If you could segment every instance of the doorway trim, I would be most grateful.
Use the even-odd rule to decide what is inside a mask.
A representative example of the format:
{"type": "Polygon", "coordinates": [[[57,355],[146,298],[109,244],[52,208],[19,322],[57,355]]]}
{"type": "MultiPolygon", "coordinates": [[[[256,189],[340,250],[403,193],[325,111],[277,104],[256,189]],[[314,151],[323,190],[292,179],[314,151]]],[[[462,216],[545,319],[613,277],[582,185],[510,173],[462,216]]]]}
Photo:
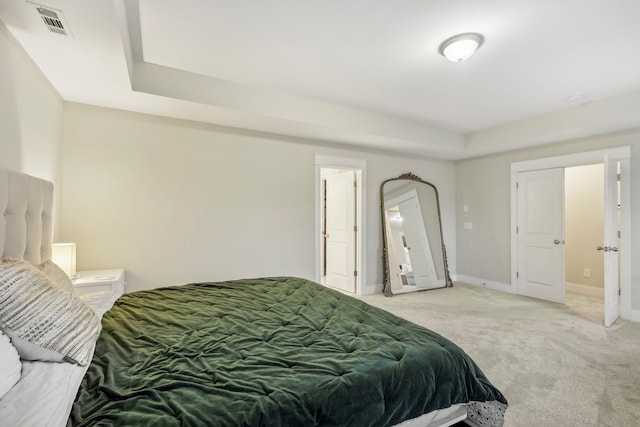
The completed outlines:
{"type": "MultiPolygon", "coordinates": [[[[519,172],[562,167],[562,168],[585,165],[603,163],[605,156],[621,160],[622,172],[626,177],[630,177],[630,166],[631,150],[630,146],[622,146],[613,148],[576,153],[553,157],[549,157],[511,163],[511,283],[514,288],[514,293],[519,294],[517,274],[518,259],[517,248],[517,234],[516,230],[518,217],[517,206],[517,192],[516,185],[519,172]]],[[[629,182],[623,183],[621,190],[621,218],[622,216],[620,243],[620,282],[621,292],[620,301],[621,317],[628,320],[632,320],[631,295],[631,270],[630,241],[631,193],[629,182]]]]}
{"type": "Polygon", "coordinates": [[[365,219],[366,193],[366,161],[359,159],[327,156],[315,154],[315,281],[321,283],[322,273],[321,257],[322,251],[322,188],[321,169],[342,169],[354,171],[358,190],[356,193],[356,225],[357,229],[356,234],[356,258],[355,263],[357,272],[356,281],[356,295],[362,295],[364,290],[363,288],[366,281],[366,257],[363,256],[366,246],[366,223],[365,219]]]}

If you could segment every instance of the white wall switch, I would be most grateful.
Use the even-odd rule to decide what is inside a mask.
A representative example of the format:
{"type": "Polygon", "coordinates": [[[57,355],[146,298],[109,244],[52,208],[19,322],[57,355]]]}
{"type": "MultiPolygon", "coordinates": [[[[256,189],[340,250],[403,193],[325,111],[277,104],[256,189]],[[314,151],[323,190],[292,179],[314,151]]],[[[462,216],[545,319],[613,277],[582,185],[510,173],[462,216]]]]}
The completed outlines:
{"type": "Polygon", "coordinates": [[[464,228],[465,229],[469,230],[473,228],[473,226],[471,222],[466,222],[463,224],[464,228]]]}
{"type": "Polygon", "coordinates": [[[463,211],[466,212],[468,212],[469,208],[469,206],[465,204],[463,207],[463,211]]]}

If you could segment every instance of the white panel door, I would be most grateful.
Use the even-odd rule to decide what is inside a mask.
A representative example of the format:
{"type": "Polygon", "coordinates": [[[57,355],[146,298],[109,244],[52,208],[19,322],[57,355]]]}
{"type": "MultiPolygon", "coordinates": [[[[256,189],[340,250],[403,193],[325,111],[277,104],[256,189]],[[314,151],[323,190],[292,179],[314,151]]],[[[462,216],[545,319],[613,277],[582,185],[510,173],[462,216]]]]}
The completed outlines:
{"type": "Polygon", "coordinates": [[[618,293],[619,285],[618,227],[618,197],[617,160],[613,160],[605,156],[604,167],[604,236],[604,246],[597,249],[605,251],[604,258],[604,325],[607,327],[611,326],[619,316],[619,297],[618,293]]]}
{"type": "Polygon", "coordinates": [[[352,170],[337,174],[326,176],[326,284],[348,292],[355,293],[355,258],[356,254],[355,239],[355,174],[352,170]]]}
{"type": "Polygon", "coordinates": [[[518,177],[518,287],[519,294],[560,303],[564,303],[564,187],[564,168],[519,172],[518,177]]]}
{"type": "Polygon", "coordinates": [[[427,236],[422,213],[419,203],[418,197],[413,197],[398,204],[402,222],[402,226],[405,238],[416,287],[424,289],[429,288],[442,287],[437,282],[437,278],[434,264],[427,236]]]}

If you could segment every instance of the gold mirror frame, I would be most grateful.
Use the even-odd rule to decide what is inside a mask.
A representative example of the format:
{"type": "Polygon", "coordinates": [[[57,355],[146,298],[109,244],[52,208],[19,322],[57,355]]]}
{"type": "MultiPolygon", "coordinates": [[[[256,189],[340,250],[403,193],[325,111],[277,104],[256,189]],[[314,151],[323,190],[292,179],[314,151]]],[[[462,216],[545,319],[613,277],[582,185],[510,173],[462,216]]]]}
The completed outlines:
{"type": "Polygon", "coordinates": [[[442,247],[442,251],[444,267],[445,285],[439,288],[416,289],[416,291],[421,291],[435,289],[440,289],[448,287],[453,287],[453,283],[450,276],[446,251],[446,247],[444,242],[438,191],[434,185],[409,172],[401,175],[396,178],[391,178],[383,181],[380,187],[381,220],[382,228],[383,254],[383,273],[384,271],[383,293],[386,297],[395,295],[392,290],[391,286],[388,249],[386,225],[386,217],[384,195],[384,185],[389,182],[395,181],[406,180],[413,181],[425,184],[429,186],[434,190],[435,194],[439,228],[440,240],[442,247]]]}

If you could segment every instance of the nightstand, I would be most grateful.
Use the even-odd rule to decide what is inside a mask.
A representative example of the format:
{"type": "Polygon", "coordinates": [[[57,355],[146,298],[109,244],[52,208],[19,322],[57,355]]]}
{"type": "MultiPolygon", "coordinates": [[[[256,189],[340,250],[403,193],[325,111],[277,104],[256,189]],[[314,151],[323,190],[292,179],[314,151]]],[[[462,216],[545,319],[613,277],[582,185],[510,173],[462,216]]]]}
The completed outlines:
{"type": "Polygon", "coordinates": [[[111,291],[120,294],[124,293],[125,279],[125,273],[124,269],[112,269],[110,270],[77,271],[77,276],[72,282],[77,296],[94,292],[107,291],[111,291]]]}

